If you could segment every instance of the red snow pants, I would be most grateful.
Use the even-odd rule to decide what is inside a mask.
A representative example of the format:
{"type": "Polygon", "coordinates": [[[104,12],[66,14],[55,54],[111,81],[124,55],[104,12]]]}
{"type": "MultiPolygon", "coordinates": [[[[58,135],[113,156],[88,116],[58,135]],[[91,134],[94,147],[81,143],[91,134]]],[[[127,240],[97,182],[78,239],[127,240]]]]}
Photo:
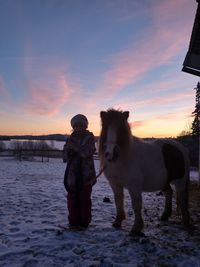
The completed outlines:
{"type": "Polygon", "coordinates": [[[92,207],[91,199],[92,185],[85,185],[80,191],[74,192],[68,192],[67,195],[67,205],[69,214],[68,216],[68,220],[70,225],[87,227],[91,221],[91,205],[92,207]]]}

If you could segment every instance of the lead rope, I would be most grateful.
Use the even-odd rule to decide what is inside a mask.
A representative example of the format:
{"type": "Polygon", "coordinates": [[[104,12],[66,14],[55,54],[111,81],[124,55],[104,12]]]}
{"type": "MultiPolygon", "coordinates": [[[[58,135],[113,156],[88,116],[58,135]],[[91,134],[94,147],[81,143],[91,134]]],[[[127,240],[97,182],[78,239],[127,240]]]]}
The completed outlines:
{"type": "Polygon", "coordinates": [[[96,179],[103,173],[106,168],[106,165],[104,165],[96,176],[96,179]]]}

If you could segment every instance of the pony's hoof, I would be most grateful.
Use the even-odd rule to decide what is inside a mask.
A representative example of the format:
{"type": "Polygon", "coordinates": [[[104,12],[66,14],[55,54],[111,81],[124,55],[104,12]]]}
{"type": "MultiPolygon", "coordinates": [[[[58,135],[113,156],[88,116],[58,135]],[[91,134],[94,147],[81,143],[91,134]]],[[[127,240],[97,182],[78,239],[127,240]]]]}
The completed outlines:
{"type": "Polygon", "coordinates": [[[126,218],[125,215],[117,215],[113,223],[112,224],[113,227],[117,228],[121,228],[122,221],[126,218]]]}
{"type": "Polygon", "coordinates": [[[136,237],[145,237],[145,234],[141,231],[135,230],[131,230],[129,234],[129,236],[136,237]]]}
{"type": "Polygon", "coordinates": [[[121,228],[121,222],[117,222],[115,220],[112,224],[113,227],[116,228],[121,228]]]}
{"type": "Polygon", "coordinates": [[[168,221],[169,215],[165,213],[163,213],[160,219],[162,221],[168,221]]]}
{"type": "Polygon", "coordinates": [[[189,225],[184,225],[184,227],[185,231],[186,231],[190,234],[191,234],[195,231],[196,227],[192,224],[187,224],[189,225]]]}
{"type": "Polygon", "coordinates": [[[184,218],[182,218],[182,224],[186,227],[190,226],[191,225],[190,221],[190,217],[188,216],[184,218]]]}

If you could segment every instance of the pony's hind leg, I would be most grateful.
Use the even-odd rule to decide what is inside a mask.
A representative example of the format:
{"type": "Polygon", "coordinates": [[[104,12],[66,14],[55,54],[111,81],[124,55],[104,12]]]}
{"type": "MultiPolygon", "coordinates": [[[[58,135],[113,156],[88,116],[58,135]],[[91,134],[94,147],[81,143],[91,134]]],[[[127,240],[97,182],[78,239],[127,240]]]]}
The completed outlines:
{"type": "Polygon", "coordinates": [[[172,210],[172,194],[173,192],[171,187],[169,183],[166,188],[163,191],[163,192],[165,196],[165,206],[164,211],[161,217],[161,220],[164,221],[169,220],[167,219],[171,216],[172,210]]]}
{"type": "Polygon", "coordinates": [[[182,225],[189,226],[190,222],[190,218],[188,204],[188,183],[187,181],[184,189],[177,187],[176,185],[176,193],[178,204],[178,206],[180,210],[182,218],[182,222],[184,224],[182,225]]]}
{"type": "Polygon", "coordinates": [[[116,217],[113,223],[112,222],[112,226],[117,228],[120,227],[121,227],[122,222],[125,218],[124,205],[124,196],[123,187],[111,184],[111,188],[112,188],[114,194],[114,198],[116,207],[116,217]]]}

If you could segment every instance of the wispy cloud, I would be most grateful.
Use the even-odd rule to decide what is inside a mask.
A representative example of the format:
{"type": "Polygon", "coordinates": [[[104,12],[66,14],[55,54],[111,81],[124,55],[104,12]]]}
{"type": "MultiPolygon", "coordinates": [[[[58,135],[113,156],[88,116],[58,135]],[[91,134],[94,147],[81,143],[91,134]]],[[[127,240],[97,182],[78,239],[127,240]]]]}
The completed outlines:
{"type": "Polygon", "coordinates": [[[157,106],[162,106],[170,104],[173,104],[178,102],[180,103],[184,101],[189,101],[187,100],[192,99],[193,95],[194,95],[192,91],[191,92],[173,93],[166,95],[168,96],[162,97],[156,97],[144,100],[138,101],[135,102],[134,106],[138,108],[142,108],[143,107],[148,108],[146,107],[153,106],[154,108],[157,106]]]}
{"type": "Polygon", "coordinates": [[[29,89],[27,100],[26,98],[26,103],[22,108],[26,110],[28,112],[32,114],[45,115],[51,115],[55,114],[59,111],[63,104],[69,101],[72,90],[69,83],[68,79],[66,78],[64,74],[58,74],[54,73],[54,75],[55,76],[44,79],[40,79],[36,81],[32,80],[29,80],[28,85],[28,91],[29,89]]]}
{"type": "Polygon", "coordinates": [[[133,134],[142,137],[149,137],[151,136],[158,137],[177,136],[180,132],[186,128],[189,129],[191,126],[191,119],[189,115],[187,115],[191,113],[191,107],[186,107],[183,109],[178,109],[174,112],[168,112],[158,115],[151,116],[151,118],[145,120],[137,121],[132,121],[129,123],[133,134]]]}
{"type": "Polygon", "coordinates": [[[162,65],[169,64],[173,58],[175,58],[186,46],[191,24],[190,23],[189,16],[187,16],[187,9],[186,1],[174,1],[165,1],[164,5],[162,1],[151,10],[152,14],[151,23],[149,27],[147,27],[143,35],[139,39],[140,41],[136,42],[128,49],[114,55],[110,62],[111,66],[104,76],[104,81],[101,87],[104,93],[111,96],[115,95],[118,91],[123,89],[126,85],[132,84],[138,80],[143,78],[145,74],[162,65]]]}
{"type": "Polygon", "coordinates": [[[124,99],[115,103],[114,108],[120,108],[123,110],[132,110],[136,112],[137,114],[139,111],[139,109],[143,109],[143,112],[148,109],[148,114],[151,114],[156,107],[158,108],[161,107],[163,108],[168,105],[174,106],[174,104],[179,103],[183,103],[180,105],[184,108],[186,103],[189,103],[194,98],[194,94],[193,90],[189,90],[191,91],[184,91],[179,93],[173,92],[167,94],[163,96],[148,96],[148,98],[137,99],[133,99],[131,102],[129,98],[124,99]],[[182,104],[185,103],[184,105],[182,104]],[[153,111],[152,109],[153,106],[153,111]]]}
{"type": "Polygon", "coordinates": [[[176,121],[181,119],[179,118],[184,119],[189,119],[190,117],[190,113],[191,115],[192,109],[189,107],[185,107],[187,108],[182,109],[184,108],[180,109],[180,108],[175,111],[177,112],[169,112],[156,116],[154,116],[153,120],[168,121],[176,121]]]}
{"type": "Polygon", "coordinates": [[[67,64],[53,57],[42,58],[35,55],[34,50],[31,44],[27,41],[26,50],[24,54],[24,59],[22,64],[26,82],[23,87],[26,88],[24,103],[21,105],[20,109],[31,115],[38,115],[49,116],[57,114],[61,109],[64,104],[68,102],[77,88],[72,88],[72,83],[73,79],[69,72],[67,64]]]}
{"type": "Polygon", "coordinates": [[[134,121],[129,123],[130,127],[134,129],[135,128],[136,128],[146,125],[147,121],[134,121]]]}

